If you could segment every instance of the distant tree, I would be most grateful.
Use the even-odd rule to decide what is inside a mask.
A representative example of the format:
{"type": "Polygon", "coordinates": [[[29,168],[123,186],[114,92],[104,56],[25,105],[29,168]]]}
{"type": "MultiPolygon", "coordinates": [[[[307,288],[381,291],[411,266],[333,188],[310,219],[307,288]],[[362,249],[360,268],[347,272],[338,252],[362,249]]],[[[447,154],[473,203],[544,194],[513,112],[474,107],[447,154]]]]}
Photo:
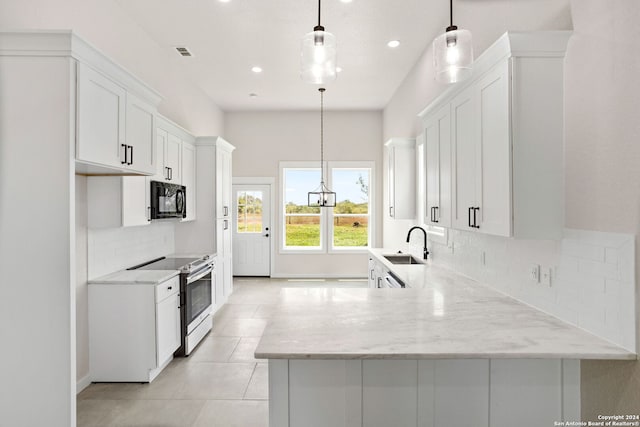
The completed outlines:
{"type": "Polygon", "coordinates": [[[359,176],[356,182],[360,187],[361,192],[364,194],[364,197],[360,196],[364,201],[368,201],[369,191],[369,186],[367,181],[366,183],[363,177],[360,173],[359,176]]]}

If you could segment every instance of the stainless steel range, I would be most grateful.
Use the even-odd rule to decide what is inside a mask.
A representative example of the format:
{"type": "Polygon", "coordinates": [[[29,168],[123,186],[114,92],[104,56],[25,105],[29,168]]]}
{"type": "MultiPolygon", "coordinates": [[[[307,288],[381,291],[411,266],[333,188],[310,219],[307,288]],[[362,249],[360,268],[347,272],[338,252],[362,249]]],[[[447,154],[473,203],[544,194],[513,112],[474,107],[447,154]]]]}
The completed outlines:
{"type": "Polygon", "coordinates": [[[215,275],[215,259],[209,255],[199,258],[175,257],[162,257],[130,268],[129,270],[141,269],[146,270],[180,270],[180,300],[181,322],[181,347],[175,352],[174,356],[188,356],[197,345],[212,328],[212,295],[214,291],[213,282],[215,275]]]}

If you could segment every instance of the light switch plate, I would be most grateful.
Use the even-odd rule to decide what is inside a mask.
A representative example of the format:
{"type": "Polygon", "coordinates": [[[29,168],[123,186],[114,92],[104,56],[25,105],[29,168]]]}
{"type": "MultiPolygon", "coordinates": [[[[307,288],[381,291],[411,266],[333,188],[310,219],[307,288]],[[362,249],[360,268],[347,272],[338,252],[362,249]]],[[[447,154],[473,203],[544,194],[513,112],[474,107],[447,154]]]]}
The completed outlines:
{"type": "Polygon", "coordinates": [[[541,271],[540,279],[540,283],[549,287],[553,286],[552,285],[552,282],[553,268],[549,267],[547,268],[543,268],[541,271]]]}

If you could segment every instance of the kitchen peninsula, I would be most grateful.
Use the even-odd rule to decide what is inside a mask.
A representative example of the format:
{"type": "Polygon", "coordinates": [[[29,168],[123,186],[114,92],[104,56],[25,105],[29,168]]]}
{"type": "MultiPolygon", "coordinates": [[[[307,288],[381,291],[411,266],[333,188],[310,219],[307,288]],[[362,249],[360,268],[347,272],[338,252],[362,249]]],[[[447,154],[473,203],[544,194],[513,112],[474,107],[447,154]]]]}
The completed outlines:
{"type": "Polygon", "coordinates": [[[404,280],[408,288],[401,289],[283,289],[279,307],[268,325],[254,355],[269,360],[270,426],[470,426],[545,426],[557,421],[580,420],[580,359],[634,360],[635,354],[469,279],[429,263],[409,266],[392,265],[382,258],[383,250],[373,249],[371,254],[404,280]]]}

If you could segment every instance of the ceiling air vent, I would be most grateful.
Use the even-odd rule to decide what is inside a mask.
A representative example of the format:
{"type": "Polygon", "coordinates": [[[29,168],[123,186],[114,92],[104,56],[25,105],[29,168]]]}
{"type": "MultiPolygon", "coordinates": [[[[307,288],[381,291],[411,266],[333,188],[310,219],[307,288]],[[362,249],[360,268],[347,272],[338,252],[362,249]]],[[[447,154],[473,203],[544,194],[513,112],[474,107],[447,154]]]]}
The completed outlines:
{"type": "Polygon", "coordinates": [[[177,47],[175,48],[180,55],[184,57],[189,57],[193,56],[192,54],[187,47],[177,47]]]}

